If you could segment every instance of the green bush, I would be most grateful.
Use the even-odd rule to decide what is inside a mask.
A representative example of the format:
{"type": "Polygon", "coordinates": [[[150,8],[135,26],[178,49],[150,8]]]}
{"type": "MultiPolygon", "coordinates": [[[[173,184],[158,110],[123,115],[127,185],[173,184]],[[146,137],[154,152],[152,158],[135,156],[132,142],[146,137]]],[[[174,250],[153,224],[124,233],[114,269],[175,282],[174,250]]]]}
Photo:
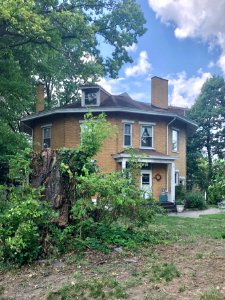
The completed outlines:
{"type": "Polygon", "coordinates": [[[202,210],[208,207],[207,206],[204,197],[201,192],[190,192],[186,194],[186,207],[189,208],[195,208],[201,210],[202,210]]]}
{"type": "Polygon", "coordinates": [[[28,186],[21,188],[20,186],[11,188],[8,197],[8,203],[0,213],[0,262],[5,263],[9,263],[21,265],[21,264],[28,263],[38,258],[43,251],[41,243],[41,239],[48,229],[50,222],[51,216],[53,216],[52,212],[45,203],[40,201],[40,189],[34,189],[28,186]]]}

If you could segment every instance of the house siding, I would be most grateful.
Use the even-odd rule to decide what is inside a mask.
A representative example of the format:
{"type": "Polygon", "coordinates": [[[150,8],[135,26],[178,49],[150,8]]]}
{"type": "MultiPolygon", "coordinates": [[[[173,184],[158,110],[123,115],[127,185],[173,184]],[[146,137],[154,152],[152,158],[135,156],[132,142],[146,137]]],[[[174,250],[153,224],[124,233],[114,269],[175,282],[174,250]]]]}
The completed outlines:
{"type": "MultiPolygon", "coordinates": [[[[112,156],[120,152],[125,149],[123,145],[123,136],[124,120],[132,121],[132,148],[140,148],[140,126],[139,122],[154,123],[154,143],[153,145],[155,150],[165,155],[167,154],[167,128],[168,120],[162,117],[152,116],[143,116],[124,114],[118,115],[112,114],[107,116],[107,120],[115,127],[117,128],[112,137],[105,140],[102,148],[96,156],[97,163],[100,167],[101,172],[106,173],[112,172],[121,169],[121,165],[118,164],[112,156]]],[[[76,148],[80,142],[80,121],[83,120],[83,115],[70,115],[46,121],[38,124],[34,127],[33,135],[34,141],[34,149],[37,151],[41,150],[42,134],[41,126],[51,123],[52,125],[52,148],[56,149],[61,147],[76,148]]],[[[169,129],[168,146],[168,155],[178,158],[175,162],[175,169],[179,171],[180,176],[186,177],[186,131],[182,124],[176,123],[178,124],[172,124],[169,129]],[[172,152],[172,127],[179,129],[179,153],[172,152]]],[[[170,167],[165,164],[152,164],[152,188],[153,196],[157,199],[159,199],[161,190],[167,188],[167,179],[169,184],[168,183],[169,192],[171,192],[170,186],[171,180],[170,171],[170,167]],[[157,181],[155,177],[156,173],[161,175],[161,180],[157,181]],[[169,172],[167,173],[167,167],[169,172]]]]}

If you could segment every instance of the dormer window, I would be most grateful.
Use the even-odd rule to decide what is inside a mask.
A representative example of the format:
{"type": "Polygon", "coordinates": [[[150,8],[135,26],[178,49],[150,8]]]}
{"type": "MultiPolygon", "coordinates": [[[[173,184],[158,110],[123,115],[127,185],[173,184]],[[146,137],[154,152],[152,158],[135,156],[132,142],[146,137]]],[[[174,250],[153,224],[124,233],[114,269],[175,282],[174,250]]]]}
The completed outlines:
{"type": "Polygon", "coordinates": [[[98,88],[86,88],[88,89],[83,89],[82,102],[82,106],[98,106],[100,103],[100,92],[98,88]]]}

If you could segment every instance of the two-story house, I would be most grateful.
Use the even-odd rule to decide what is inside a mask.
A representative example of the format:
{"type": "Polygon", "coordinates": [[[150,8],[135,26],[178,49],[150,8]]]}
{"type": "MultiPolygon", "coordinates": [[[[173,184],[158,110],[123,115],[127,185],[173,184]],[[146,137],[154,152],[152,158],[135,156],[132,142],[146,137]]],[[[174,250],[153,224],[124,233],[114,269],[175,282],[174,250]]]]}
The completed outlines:
{"type": "Polygon", "coordinates": [[[84,114],[90,111],[94,114],[105,113],[109,122],[117,126],[118,130],[116,136],[105,141],[104,145],[96,158],[97,162],[100,166],[103,172],[110,172],[126,168],[130,155],[126,152],[126,148],[132,147],[137,155],[145,163],[140,175],[140,187],[146,191],[152,192],[153,196],[158,200],[162,191],[167,191],[169,201],[174,203],[175,197],[175,185],[180,183],[185,184],[186,178],[186,144],[187,136],[193,133],[197,127],[196,123],[190,120],[180,113],[181,108],[176,114],[176,109],[168,106],[168,81],[158,77],[153,77],[151,83],[151,102],[146,103],[133,100],[127,93],[116,95],[111,95],[99,86],[90,86],[82,87],[82,100],[78,102],[50,110],[44,112],[44,95],[40,85],[38,91],[40,99],[36,105],[37,113],[23,118],[22,121],[24,128],[31,128],[33,137],[34,149],[38,151],[42,148],[49,147],[56,149],[63,147],[77,147],[80,142],[80,137],[81,125],[84,118],[84,114]]]}

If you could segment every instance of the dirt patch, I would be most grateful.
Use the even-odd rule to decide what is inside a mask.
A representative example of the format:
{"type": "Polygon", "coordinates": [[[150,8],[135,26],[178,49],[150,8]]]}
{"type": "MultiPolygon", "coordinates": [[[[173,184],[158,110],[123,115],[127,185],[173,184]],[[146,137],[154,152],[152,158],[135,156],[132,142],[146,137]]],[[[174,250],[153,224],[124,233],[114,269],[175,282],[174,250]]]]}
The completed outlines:
{"type": "Polygon", "coordinates": [[[183,241],[167,245],[160,245],[153,248],[144,248],[138,252],[134,253],[120,253],[114,252],[109,255],[106,255],[93,252],[87,252],[85,258],[79,259],[73,254],[68,255],[61,260],[55,261],[41,261],[34,266],[21,268],[12,272],[0,273],[0,297],[22,300],[33,299],[46,299],[47,295],[52,291],[56,291],[65,285],[100,278],[114,278],[122,284],[128,295],[128,299],[134,300],[151,299],[178,299],[200,299],[201,295],[211,288],[215,288],[225,295],[225,242],[222,240],[198,239],[197,241],[190,243],[183,241]]]}

